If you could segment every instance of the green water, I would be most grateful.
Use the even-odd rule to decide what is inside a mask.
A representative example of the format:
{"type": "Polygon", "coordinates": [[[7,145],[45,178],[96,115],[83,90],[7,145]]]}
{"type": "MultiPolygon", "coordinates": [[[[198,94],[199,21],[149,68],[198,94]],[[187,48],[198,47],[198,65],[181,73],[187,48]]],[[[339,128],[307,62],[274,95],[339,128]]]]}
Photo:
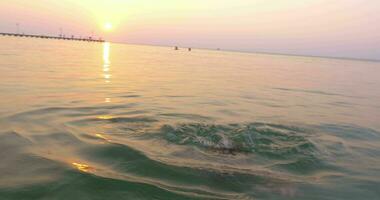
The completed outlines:
{"type": "Polygon", "coordinates": [[[0,67],[1,71],[0,98],[0,200],[44,199],[92,199],[244,199],[357,199],[380,200],[380,63],[362,61],[196,50],[189,52],[185,50],[175,51],[168,47],[161,47],[13,38],[1,37],[0,42],[0,67]]]}

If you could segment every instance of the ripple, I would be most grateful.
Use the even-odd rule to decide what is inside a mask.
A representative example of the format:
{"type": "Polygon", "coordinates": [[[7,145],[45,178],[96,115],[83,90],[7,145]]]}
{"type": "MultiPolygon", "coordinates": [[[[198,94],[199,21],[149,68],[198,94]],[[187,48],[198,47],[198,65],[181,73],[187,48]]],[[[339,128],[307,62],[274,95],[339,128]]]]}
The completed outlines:
{"type": "Polygon", "coordinates": [[[48,107],[32,110],[22,112],[18,113],[8,116],[8,119],[13,120],[22,120],[32,118],[32,119],[41,118],[49,116],[54,116],[56,117],[57,115],[65,117],[81,117],[98,115],[103,114],[110,111],[115,111],[124,109],[131,108],[137,105],[136,103],[128,103],[130,104],[112,105],[108,106],[98,105],[93,106],[71,107],[48,107]]]}
{"type": "Polygon", "coordinates": [[[160,116],[172,117],[177,119],[180,118],[192,120],[209,120],[213,119],[213,118],[201,115],[195,114],[178,113],[162,113],[164,114],[160,114],[160,116]]]}
{"type": "MultiPolygon", "coordinates": [[[[139,197],[139,199],[151,199],[153,192],[144,196],[143,191],[149,190],[160,194],[160,198],[167,199],[251,199],[262,198],[269,194],[274,198],[289,198],[302,197],[303,188],[313,189],[316,182],[341,180],[348,171],[332,167],[326,164],[325,155],[320,152],[319,145],[313,141],[318,135],[313,130],[299,126],[267,123],[216,124],[198,123],[166,124],[152,127],[151,120],[139,120],[139,116],[132,120],[121,117],[115,121],[108,118],[91,118],[88,125],[98,121],[135,128],[134,132],[148,127],[147,132],[139,137],[130,137],[126,135],[112,135],[112,141],[107,135],[99,133],[88,134],[68,131],[47,133],[40,135],[35,135],[29,139],[23,139],[19,133],[5,133],[6,138],[14,138],[18,141],[26,141],[37,148],[25,155],[21,155],[21,159],[32,160],[28,172],[33,175],[34,170],[48,169],[59,176],[39,177],[47,173],[38,171],[33,179],[42,181],[23,184],[18,181],[14,183],[24,191],[28,191],[31,187],[36,188],[41,192],[48,188],[55,191],[54,196],[61,194],[48,184],[55,181],[60,183],[59,189],[65,191],[71,191],[74,186],[86,190],[100,185],[108,190],[109,194],[116,198],[115,193],[139,197]],[[180,151],[187,151],[194,148],[193,160],[181,155],[180,151]],[[239,165],[252,159],[248,167],[239,165]],[[172,150],[172,146],[180,147],[172,153],[166,154],[172,150]],[[140,122],[145,124],[141,127],[132,125],[140,122]],[[45,161],[43,165],[36,163],[41,159],[45,161]],[[150,152],[150,148],[155,149],[156,154],[150,152]],[[203,152],[208,158],[202,159],[203,152]],[[221,161],[213,162],[212,157],[221,161]],[[159,143],[153,141],[161,141],[167,144],[159,143]],[[80,177],[81,182],[75,182],[80,177]],[[91,140],[100,140],[92,143],[91,140]]],[[[351,131],[360,130],[375,137],[377,132],[351,127],[324,125],[325,129],[319,128],[318,130],[338,133],[337,137],[345,131],[351,131]]],[[[16,197],[18,189],[14,189],[8,192],[0,192],[2,195],[16,197]]],[[[23,142],[15,146],[16,153],[22,148],[23,142]]],[[[90,198],[96,198],[88,192],[84,192],[90,198]]],[[[12,159],[7,163],[13,163],[12,159]]],[[[119,126],[118,131],[122,131],[119,126]]]]}
{"type": "Polygon", "coordinates": [[[123,95],[119,97],[126,98],[139,98],[143,96],[140,95],[123,95]]]}
{"type": "Polygon", "coordinates": [[[88,118],[74,121],[76,122],[74,123],[85,123],[98,122],[117,123],[140,123],[138,122],[144,123],[148,123],[157,122],[157,120],[153,118],[145,117],[117,117],[105,115],[104,115],[93,118],[88,118]]]}
{"type": "Polygon", "coordinates": [[[7,153],[11,151],[17,151],[21,148],[23,148],[32,144],[32,141],[21,134],[17,132],[13,131],[9,131],[9,132],[0,133],[0,155],[7,153]]]}
{"type": "MultiPolygon", "coordinates": [[[[110,166],[102,171],[101,167],[96,167],[96,175],[104,176],[113,178],[156,186],[179,194],[186,194],[195,197],[200,196],[207,197],[214,199],[235,199],[240,196],[241,198],[241,193],[250,193],[252,185],[266,187],[265,185],[279,186],[292,185],[289,181],[282,180],[274,176],[270,176],[266,173],[257,174],[253,174],[235,171],[229,171],[214,170],[210,168],[198,168],[198,167],[174,165],[158,161],[150,158],[143,153],[125,145],[115,144],[108,144],[100,146],[94,146],[84,149],[79,153],[82,157],[99,166],[110,166]]],[[[87,167],[93,165],[84,162],[87,167]]],[[[249,195],[244,195],[247,197],[254,195],[254,192],[249,195]]]]}
{"type": "Polygon", "coordinates": [[[353,98],[360,98],[356,96],[352,96],[336,93],[328,92],[316,90],[299,89],[289,88],[273,88],[271,89],[278,90],[293,92],[297,92],[313,94],[319,95],[332,96],[348,97],[353,98]]]}

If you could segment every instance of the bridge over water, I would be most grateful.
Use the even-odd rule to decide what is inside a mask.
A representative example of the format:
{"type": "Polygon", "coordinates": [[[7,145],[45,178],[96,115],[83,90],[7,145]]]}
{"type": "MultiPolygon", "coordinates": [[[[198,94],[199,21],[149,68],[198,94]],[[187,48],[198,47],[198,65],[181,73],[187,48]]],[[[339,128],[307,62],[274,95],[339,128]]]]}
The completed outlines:
{"type": "Polygon", "coordinates": [[[92,37],[84,38],[77,38],[73,36],[72,37],[56,36],[38,35],[31,34],[27,34],[9,33],[1,33],[0,31],[0,36],[20,37],[24,37],[29,38],[27,37],[34,38],[49,39],[66,40],[80,41],[93,42],[105,42],[105,40],[101,39],[93,39],[92,37]]]}

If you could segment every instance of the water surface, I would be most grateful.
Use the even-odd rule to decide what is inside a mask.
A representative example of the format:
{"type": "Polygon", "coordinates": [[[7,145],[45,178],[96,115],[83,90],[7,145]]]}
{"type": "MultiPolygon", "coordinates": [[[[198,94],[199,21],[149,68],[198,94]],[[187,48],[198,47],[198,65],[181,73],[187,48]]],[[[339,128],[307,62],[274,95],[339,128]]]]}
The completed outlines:
{"type": "Polygon", "coordinates": [[[108,43],[94,43],[1,37],[0,42],[0,64],[1,74],[0,95],[0,199],[231,199],[380,199],[380,165],[380,63],[362,61],[201,50],[185,51],[175,51],[167,47],[142,46],[108,43]]]}

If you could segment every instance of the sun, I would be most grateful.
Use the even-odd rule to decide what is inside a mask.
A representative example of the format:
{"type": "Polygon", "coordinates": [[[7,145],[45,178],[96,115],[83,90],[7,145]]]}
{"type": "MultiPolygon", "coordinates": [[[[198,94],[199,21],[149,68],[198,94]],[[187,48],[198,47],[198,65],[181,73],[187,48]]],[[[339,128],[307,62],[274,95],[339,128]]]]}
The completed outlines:
{"type": "Polygon", "coordinates": [[[104,25],[104,30],[107,31],[111,31],[113,27],[112,23],[108,22],[107,21],[104,25]]]}

